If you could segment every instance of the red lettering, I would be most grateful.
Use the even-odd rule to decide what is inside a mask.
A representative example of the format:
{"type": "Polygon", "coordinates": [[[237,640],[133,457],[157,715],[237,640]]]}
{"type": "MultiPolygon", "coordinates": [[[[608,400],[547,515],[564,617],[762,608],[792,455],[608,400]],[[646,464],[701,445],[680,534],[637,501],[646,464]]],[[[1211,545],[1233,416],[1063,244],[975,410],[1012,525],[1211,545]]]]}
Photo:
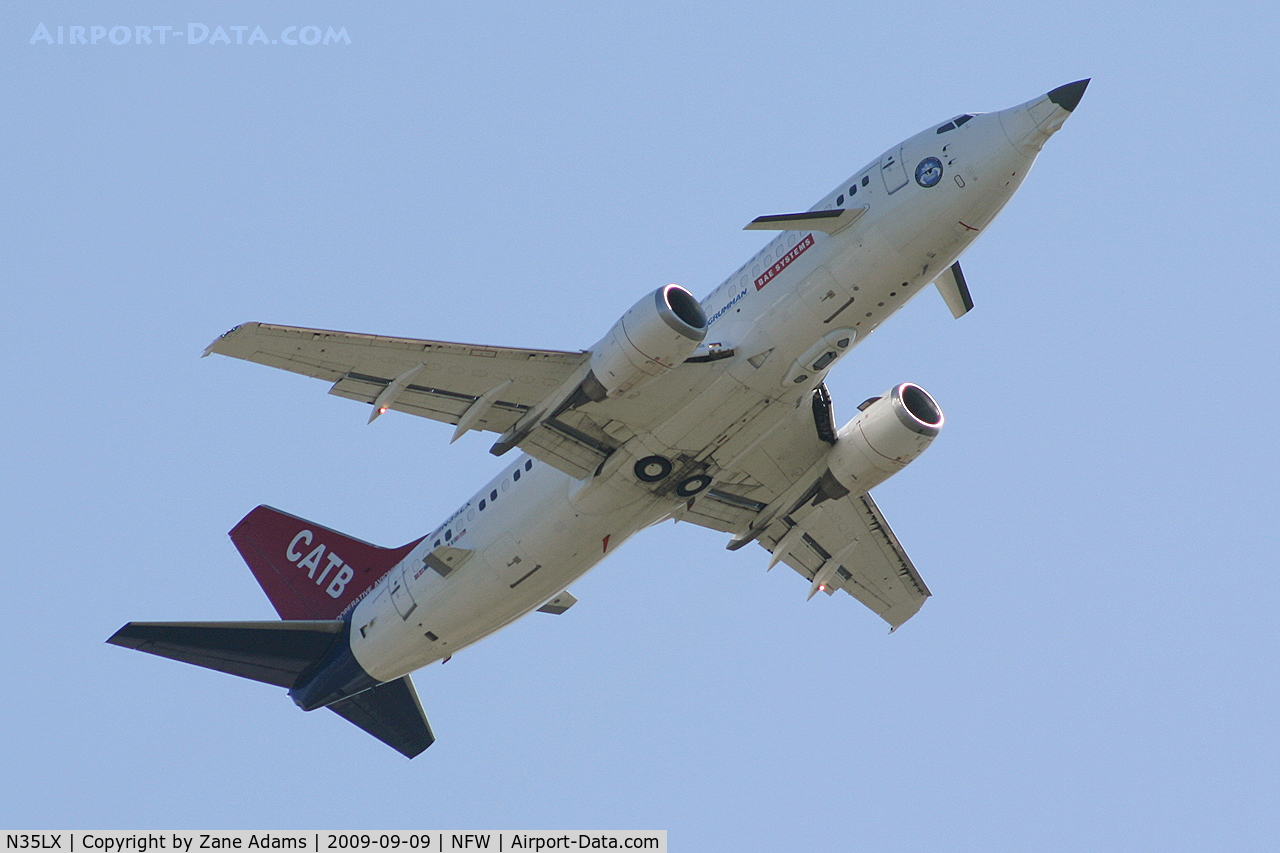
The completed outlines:
{"type": "Polygon", "coordinates": [[[778,261],[755,280],[755,289],[760,290],[779,274],[793,261],[814,244],[813,234],[809,234],[778,261]]]}

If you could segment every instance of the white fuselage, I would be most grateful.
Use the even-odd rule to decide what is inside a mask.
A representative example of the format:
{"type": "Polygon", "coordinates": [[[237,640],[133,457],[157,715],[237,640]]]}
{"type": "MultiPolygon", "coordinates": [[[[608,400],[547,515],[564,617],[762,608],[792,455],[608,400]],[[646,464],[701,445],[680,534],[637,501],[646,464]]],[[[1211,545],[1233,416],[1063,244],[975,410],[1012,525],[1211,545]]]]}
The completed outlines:
{"type": "Polygon", "coordinates": [[[387,682],[456,652],[551,600],[637,531],[679,513],[686,501],[669,493],[660,496],[632,475],[632,462],[649,454],[696,457],[724,467],[810,396],[831,366],[860,340],[953,264],[1019,187],[1041,146],[1069,113],[1040,98],[1009,110],[970,117],[956,127],[934,126],[896,146],[836,187],[810,210],[868,208],[852,225],[832,235],[806,229],[781,232],[701,302],[710,324],[706,340],[736,353],[720,362],[714,380],[695,388],[672,382],[671,407],[660,413],[636,412],[634,422],[648,421],[644,438],[620,447],[594,477],[580,481],[542,462],[522,456],[488,483],[371,589],[351,610],[351,648],[358,662],[374,678],[387,682]],[[471,553],[445,576],[424,564],[425,556],[443,545],[471,553]],[[816,371],[812,365],[828,351],[832,354],[816,371]],[[942,174],[934,180],[933,161],[942,174]]]}

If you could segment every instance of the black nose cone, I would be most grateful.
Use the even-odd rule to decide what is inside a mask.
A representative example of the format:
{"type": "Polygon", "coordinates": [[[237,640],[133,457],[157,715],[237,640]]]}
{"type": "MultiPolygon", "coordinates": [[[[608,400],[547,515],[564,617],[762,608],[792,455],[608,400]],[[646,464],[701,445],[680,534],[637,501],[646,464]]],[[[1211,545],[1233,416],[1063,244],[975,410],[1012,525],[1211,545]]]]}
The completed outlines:
{"type": "Polygon", "coordinates": [[[1057,88],[1049,92],[1047,96],[1053,103],[1071,113],[1080,101],[1089,83],[1091,78],[1087,78],[1057,88]]]}

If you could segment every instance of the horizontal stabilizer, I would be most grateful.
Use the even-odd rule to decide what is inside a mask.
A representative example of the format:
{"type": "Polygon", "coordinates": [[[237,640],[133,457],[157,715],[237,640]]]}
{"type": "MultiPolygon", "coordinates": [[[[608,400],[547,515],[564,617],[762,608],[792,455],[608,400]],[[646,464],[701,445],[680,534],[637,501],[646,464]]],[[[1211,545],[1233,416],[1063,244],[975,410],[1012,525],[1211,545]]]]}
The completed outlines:
{"type": "Polygon", "coordinates": [[[935,285],[954,317],[958,319],[974,307],[965,278],[957,261],[936,279],[935,285]]]}
{"type": "MultiPolygon", "coordinates": [[[[316,665],[327,661],[335,643],[347,641],[342,620],[297,620],[277,622],[222,622],[128,623],[108,639],[109,643],[293,690],[304,678],[310,678],[316,665]]],[[[411,759],[429,746],[435,740],[408,675],[398,680],[384,683],[328,705],[336,713],[411,759]]]]}
{"type": "Polygon", "coordinates": [[[869,207],[863,206],[854,208],[825,210],[786,214],[768,215],[758,217],[746,226],[743,230],[814,230],[832,234],[842,230],[855,222],[869,207]]]}
{"type": "Polygon", "coordinates": [[[409,758],[413,758],[432,744],[435,739],[409,676],[405,676],[397,680],[388,682],[328,706],[334,712],[409,758]]]}
{"type": "Polygon", "coordinates": [[[235,622],[128,623],[108,639],[108,643],[216,670],[249,679],[291,689],[302,673],[325,656],[342,633],[343,621],[235,622]]]}

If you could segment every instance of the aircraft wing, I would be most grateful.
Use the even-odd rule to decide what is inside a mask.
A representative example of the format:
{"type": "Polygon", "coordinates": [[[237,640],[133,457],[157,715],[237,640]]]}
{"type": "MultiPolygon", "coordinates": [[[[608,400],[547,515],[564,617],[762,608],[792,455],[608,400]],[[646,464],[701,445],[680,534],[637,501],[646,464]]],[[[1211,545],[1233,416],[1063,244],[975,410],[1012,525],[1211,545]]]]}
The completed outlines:
{"type": "Polygon", "coordinates": [[[878,615],[895,629],[917,612],[930,592],[869,494],[861,494],[827,502],[803,515],[797,511],[772,522],[757,541],[783,562],[811,581],[810,596],[820,591],[830,595],[842,588],[878,615]]]}
{"type": "MultiPolygon", "coordinates": [[[[735,535],[731,548],[754,539],[773,555],[770,567],[781,560],[810,581],[809,597],[821,591],[831,595],[840,588],[882,617],[894,630],[917,612],[930,592],[869,493],[851,494],[839,499],[815,502],[814,484],[825,470],[825,459],[834,431],[830,424],[829,403],[802,406],[710,489],[677,518],[735,535]]],[[[825,400],[825,389],[819,389],[814,399],[825,400]]]]}
{"type": "Polygon", "coordinates": [[[248,360],[331,382],[331,394],[375,405],[371,420],[387,408],[457,425],[470,413],[475,416],[467,427],[501,433],[510,428],[518,418],[561,386],[589,357],[587,353],[496,347],[254,323],[240,325],[215,340],[205,351],[248,360]]]}
{"type": "MultiPolygon", "coordinates": [[[[370,420],[391,409],[456,425],[455,439],[470,428],[506,434],[526,413],[568,391],[587,374],[590,353],[498,347],[255,323],[238,326],[215,340],[204,352],[240,358],[331,382],[329,393],[373,405],[370,420]]],[[[590,414],[570,408],[542,421],[516,443],[527,453],[579,479],[591,476],[620,443],[614,417],[603,411],[590,414]]],[[[703,379],[706,371],[692,371],[703,379]]]]}

